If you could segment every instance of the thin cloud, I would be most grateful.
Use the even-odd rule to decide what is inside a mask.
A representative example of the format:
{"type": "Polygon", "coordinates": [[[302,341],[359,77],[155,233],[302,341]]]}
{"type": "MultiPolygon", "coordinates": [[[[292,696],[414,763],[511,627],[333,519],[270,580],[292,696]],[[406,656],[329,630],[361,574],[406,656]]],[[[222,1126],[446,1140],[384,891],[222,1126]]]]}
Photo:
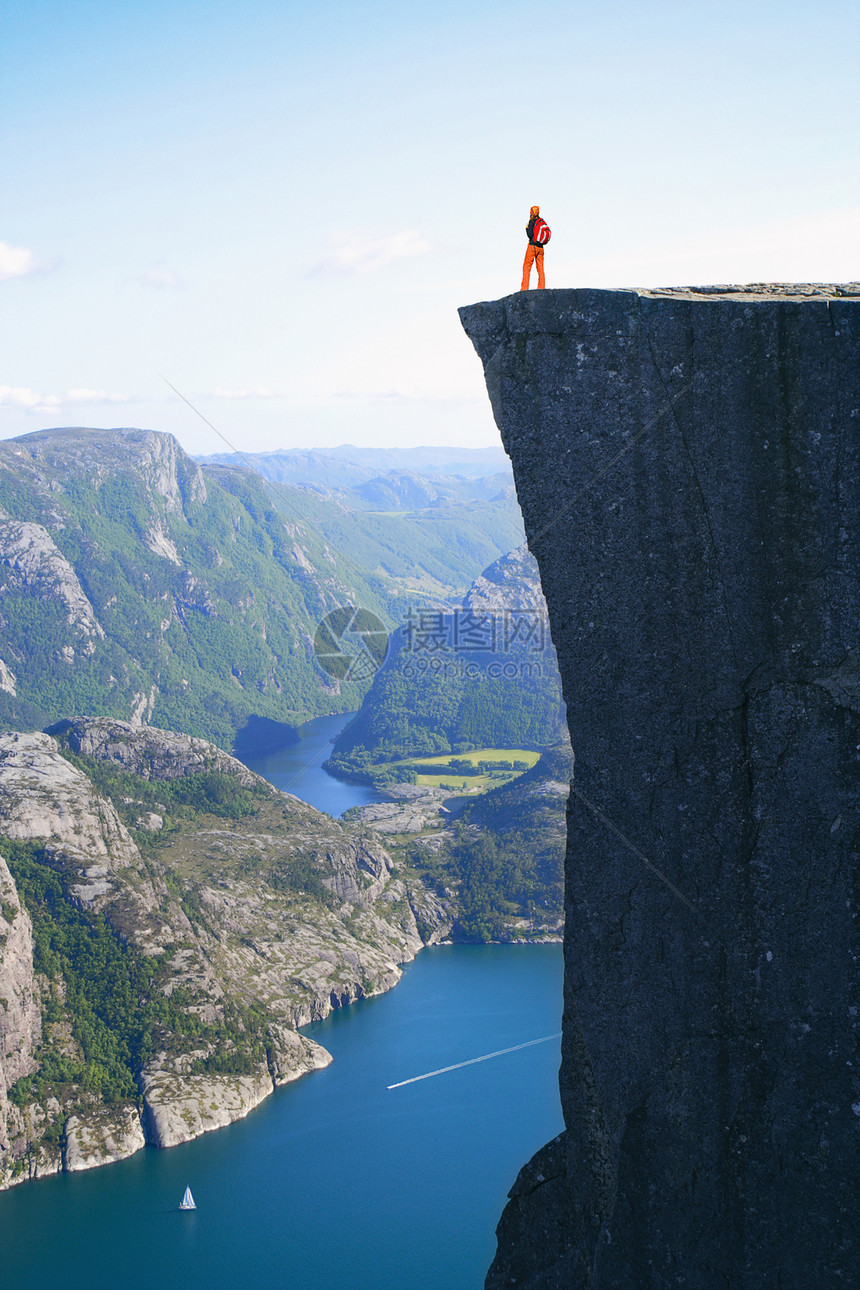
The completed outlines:
{"type": "Polygon", "coordinates": [[[8,385],[0,385],[0,407],[14,408],[35,413],[54,412],[63,406],[84,404],[91,406],[134,402],[130,396],[112,393],[103,390],[80,387],[70,389],[64,396],[52,395],[44,395],[27,387],[12,387],[8,385]]]}
{"type": "Polygon", "coordinates": [[[239,399],[237,400],[260,398],[266,399],[276,397],[273,391],[266,387],[241,388],[233,390],[217,387],[215,391],[215,397],[223,399],[239,399]]]}
{"type": "Polygon", "coordinates": [[[472,396],[412,393],[396,389],[362,390],[341,389],[332,392],[330,399],[363,404],[383,403],[399,403],[405,405],[414,405],[437,406],[443,408],[454,408],[485,403],[484,397],[477,395],[472,396]]]}
{"type": "Polygon", "coordinates": [[[182,290],[186,284],[179,274],[164,262],[159,262],[149,268],[135,280],[140,284],[158,290],[182,290]]]}
{"type": "Polygon", "coordinates": [[[108,392],[100,389],[74,388],[68,391],[62,402],[68,403],[105,404],[127,403],[132,401],[130,396],[108,392]]]}
{"type": "Polygon", "coordinates": [[[358,234],[346,234],[335,236],[331,253],[312,267],[307,276],[347,276],[374,272],[396,261],[425,254],[433,248],[416,230],[404,230],[382,238],[376,238],[358,234]]]}
{"type": "Polygon", "coordinates": [[[8,385],[0,385],[0,407],[9,407],[32,411],[47,411],[57,409],[62,401],[56,396],[44,396],[28,387],[12,387],[8,385]]]}
{"type": "Polygon", "coordinates": [[[36,260],[31,250],[24,247],[13,246],[5,242],[0,242],[0,282],[14,278],[30,276],[48,271],[57,266],[44,264],[36,260]]]}

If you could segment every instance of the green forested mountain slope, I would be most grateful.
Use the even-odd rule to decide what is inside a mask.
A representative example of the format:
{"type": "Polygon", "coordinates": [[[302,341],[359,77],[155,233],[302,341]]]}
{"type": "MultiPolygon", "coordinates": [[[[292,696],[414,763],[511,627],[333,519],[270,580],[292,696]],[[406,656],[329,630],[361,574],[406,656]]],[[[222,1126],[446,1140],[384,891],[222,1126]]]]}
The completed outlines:
{"type": "Polygon", "coordinates": [[[250,713],[289,721],[350,705],[361,693],[336,693],[314,665],[311,644],[316,622],[329,610],[355,597],[384,614],[386,597],[307,529],[284,520],[253,473],[227,470],[201,471],[170,436],[144,431],[68,431],[42,432],[0,444],[0,604],[4,690],[0,693],[0,723],[27,729],[76,712],[131,717],[134,713],[159,724],[228,742],[250,713]]]}
{"type": "Polygon", "coordinates": [[[435,867],[456,879],[459,933],[469,939],[490,940],[509,935],[519,919],[532,923],[562,930],[564,906],[564,859],[566,839],[566,806],[574,760],[567,740],[543,751],[538,763],[511,783],[498,787],[468,803],[453,830],[453,838],[434,856],[435,867]]]}
{"type": "Polygon", "coordinates": [[[231,745],[236,732],[254,714],[294,724],[317,714],[358,707],[365,685],[332,681],[313,662],[314,628],[325,614],[344,604],[361,604],[392,625],[403,613],[410,583],[429,582],[449,595],[518,536],[520,517],[509,501],[443,508],[428,523],[423,512],[364,516],[302,489],[284,488],[273,495],[250,469],[197,465],[170,436],[143,430],[46,430],[0,444],[0,725],[22,729],[40,728],[53,720],[80,712],[146,720],[231,745]]]}
{"type": "Polygon", "coordinates": [[[402,759],[463,751],[480,747],[543,748],[556,742],[563,733],[562,701],[556,658],[549,636],[536,562],[524,546],[495,561],[470,587],[459,610],[447,614],[419,611],[393,635],[388,660],[376,675],[357,716],[337,741],[330,767],[338,772],[366,774],[369,768],[402,759]]]}
{"type": "Polygon", "coordinates": [[[309,489],[293,489],[288,492],[290,513],[304,517],[336,550],[345,551],[364,568],[378,573],[398,604],[397,617],[423,602],[411,594],[413,588],[456,603],[471,581],[489,564],[523,541],[522,518],[514,493],[465,502],[445,501],[421,508],[377,511],[353,511],[341,500],[323,497],[309,489]]]}
{"type": "Polygon", "coordinates": [[[347,816],[352,823],[363,825],[383,839],[400,872],[413,875],[449,901],[455,921],[451,933],[454,940],[541,940],[560,936],[564,921],[563,874],[566,834],[566,806],[574,759],[567,739],[545,750],[530,769],[503,784],[475,796],[455,795],[433,787],[402,784],[388,788],[386,801],[356,808],[347,816]]]}

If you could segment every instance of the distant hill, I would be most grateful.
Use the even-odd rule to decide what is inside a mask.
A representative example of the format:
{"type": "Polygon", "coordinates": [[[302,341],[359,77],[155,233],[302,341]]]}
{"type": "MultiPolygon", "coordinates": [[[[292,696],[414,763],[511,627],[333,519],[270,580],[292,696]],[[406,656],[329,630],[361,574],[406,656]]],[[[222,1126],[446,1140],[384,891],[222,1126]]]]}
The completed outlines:
{"type": "Polygon", "coordinates": [[[253,454],[224,453],[199,458],[201,463],[251,467],[270,482],[303,488],[327,498],[338,500],[349,509],[388,512],[442,507],[450,503],[505,500],[516,506],[513,478],[508,460],[502,449],[459,449],[428,447],[401,449],[362,449],[347,446],[332,450],[290,450],[253,454]]]}
{"type": "Polygon", "coordinates": [[[444,500],[421,508],[407,509],[393,505],[383,509],[364,509],[353,492],[324,495],[308,488],[277,486],[288,499],[289,515],[302,518],[338,552],[344,552],[363,569],[376,573],[390,598],[393,618],[399,619],[409,604],[424,603],[429,596],[433,603],[456,604],[483,567],[523,542],[522,518],[513,489],[492,498],[458,502],[444,500]]]}
{"type": "Polygon", "coordinates": [[[430,476],[450,476],[468,479],[501,474],[512,484],[511,464],[501,446],[476,449],[436,446],[422,446],[406,448],[367,448],[341,444],[338,448],[294,449],[249,454],[223,453],[200,457],[201,463],[244,464],[248,462],[266,478],[292,484],[318,484],[330,489],[352,488],[360,483],[388,473],[430,476]]]}
{"type": "Polygon", "coordinates": [[[515,500],[514,482],[506,472],[476,477],[407,474],[392,471],[365,481],[349,489],[339,490],[338,495],[357,508],[382,511],[411,510],[442,506],[447,503],[495,500],[515,500]]]}

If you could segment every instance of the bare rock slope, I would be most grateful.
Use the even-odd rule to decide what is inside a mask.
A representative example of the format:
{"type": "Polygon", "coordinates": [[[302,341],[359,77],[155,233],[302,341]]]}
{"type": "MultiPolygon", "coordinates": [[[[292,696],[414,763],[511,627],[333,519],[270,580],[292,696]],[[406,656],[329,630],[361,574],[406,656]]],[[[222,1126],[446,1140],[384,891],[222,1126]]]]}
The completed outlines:
{"type": "Polygon", "coordinates": [[[445,908],[412,877],[408,886],[393,873],[390,857],[375,837],[345,826],[275,788],[205,741],[106,719],[61,722],[50,734],[0,735],[0,951],[0,1186],[51,1172],[86,1168],[131,1154],[146,1142],[168,1147],[243,1116],[277,1086],[328,1063],[329,1055],[295,1028],[355,999],[390,988],[400,977],[399,965],[446,930],[445,908]],[[128,979],[125,995],[115,984],[128,979]]]}

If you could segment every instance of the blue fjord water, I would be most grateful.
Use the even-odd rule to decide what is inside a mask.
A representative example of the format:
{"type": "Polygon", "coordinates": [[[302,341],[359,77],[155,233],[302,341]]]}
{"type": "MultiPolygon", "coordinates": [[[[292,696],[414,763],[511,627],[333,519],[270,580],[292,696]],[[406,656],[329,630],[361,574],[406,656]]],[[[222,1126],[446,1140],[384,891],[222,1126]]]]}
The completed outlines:
{"type": "MultiPolygon", "coordinates": [[[[144,1150],[129,1160],[88,1172],[26,1183],[0,1195],[0,1286],[31,1290],[62,1284],[65,1290],[251,1290],[479,1290],[495,1248],[494,1228],[518,1169],[538,1147],[562,1129],[557,1083],[558,1038],[392,1090],[387,1085],[558,1032],[560,1026],[563,969],[560,945],[531,946],[444,946],[421,952],[392,992],[353,1005],[304,1030],[332,1052],[332,1065],[276,1092],[244,1120],[169,1151],[144,1150]],[[185,1215],[176,1208],[186,1185],[191,1185],[199,1209],[185,1215]]],[[[297,769],[337,731],[332,718],[333,726],[311,731],[297,769]]],[[[318,784],[305,798],[336,815],[357,801],[320,796],[318,784]]],[[[307,785],[295,778],[290,790],[304,798],[307,785]]]]}
{"type": "Polygon", "coordinates": [[[323,769],[323,764],[331,754],[333,742],[355,714],[351,713],[316,718],[298,728],[298,741],[277,749],[243,753],[241,760],[250,768],[266,778],[277,787],[336,817],[352,807],[382,800],[381,795],[368,786],[336,779],[323,769]]]}
{"type": "Polygon", "coordinates": [[[148,1150],[102,1169],[24,1184],[0,1195],[0,1283],[16,1290],[36,1290],[60,1284],[67,1290],[223,1290],[261,1286],[297,1290],[479,1290],[494,1250],[494,1228],[519,1167],[562,1127],[557,1090],[558,1039],[389,1091],[391,1083],[552,1033],[560,1028],[562,977],[561,946],[443,946],[422,952],[392,992],[354,1005],[305,1030],[334,1054],[332,1065],[278,1091],[244,1120],[169,1151],[148,1150]],[[186,1185],[191,1185],[199,1210],[185,1215],[176,1209],[186,1185]]]}

